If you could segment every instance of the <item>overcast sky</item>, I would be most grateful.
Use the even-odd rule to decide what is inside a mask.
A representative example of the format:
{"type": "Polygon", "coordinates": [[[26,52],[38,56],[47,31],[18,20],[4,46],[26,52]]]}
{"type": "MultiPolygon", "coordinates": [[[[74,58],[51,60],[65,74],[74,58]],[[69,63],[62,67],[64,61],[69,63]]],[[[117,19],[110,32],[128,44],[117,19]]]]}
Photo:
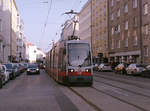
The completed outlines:
{"type": "Polygon", "coordinates": [[[80,11],[83,6],[87,1],[88,0],[52,0],[52,5],[51,8],[47,25],[45,31],[45,33],[43,33],[44,29],[44,24],[45,24],[48,13],[48,10],[50,6],[51,2],[51,0],[20,0],[16,0],[17,5],[21,16],[24,21],[24,26],[25,28],[24,33],[27,40],[28,41],[33,43],[44,50],[48,51],[50,49],[50,45],[49,45],[52,41],[53,40],[57,41],[60,37],[61,29],[61,25],[69,18],[67,15],[63,15],[64,12],[67,12],[71,10],[72,9],[75,11],[80,11]],[[48,3],[46,2],[48,1],[48,3]],[[57,36],[56,34],[57,32],[57,36]]]}

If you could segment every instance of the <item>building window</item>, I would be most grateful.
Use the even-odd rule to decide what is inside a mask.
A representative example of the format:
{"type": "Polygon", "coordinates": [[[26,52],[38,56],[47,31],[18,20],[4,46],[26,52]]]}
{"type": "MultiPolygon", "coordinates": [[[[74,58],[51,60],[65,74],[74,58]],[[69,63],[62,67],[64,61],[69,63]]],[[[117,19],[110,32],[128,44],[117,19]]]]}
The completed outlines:
{"type": "Polygon", "coordinates": [[[133,8],[137,8],[137,0],[133,0],[133,8]]]}
{"type": "Polygon", "coordinates": [[[114,39],[112,39],[112,47],[110,48],[114,49],[114,39]]]}
{"type": "Polygon", "coordinates": [[[138,36],[134,37],[134,46],[137,46],[137,40],[138,42],[137,37],[138,36]]]}
{"type": "Polygon", "coordinates": [[[112,32],[111,30],[113,36],[114,32],[114,27],[112,27],[112,32]]]}
{"type": "Polygon", "coordinates": [[[111,0],[111,6],[114,6],[114,0],[111,0]]]}
{"type": "Polygon", "coordinates": [[[137,17],[134,17],[133,20],[133,24],[135,28],[137,25],[137,17]]]}
{"type": "Polygon", "coordinates": [[[148,4],[145,4],[144,7],[144,15],[148,14],[148,4]]]}
{"type": "Polygon", "coordinates": [[[128,47],[128,38],[126,38],[125,43],[125,47],[128,47]]]}
{"type": "Polygon", "coordinates": [[[120,40],[118,40],[117,48],[120,48],[120,40]]]}
{"type": "Polygon", "coordinates": [[[128,4],[125,4],[124,8],[124,12],[127,13],[128,11],[128,4]]]}
{"type": "Polygon", "coordinates": [[[2,19],[0,19],[0,32],[2,32],[2,19]]]}
{"type": "Polygon", "coordinates": [[[148,46],[145,46],[144,49],[144,56],[148,56],[148,46]]]}
{"type": "Polygon", "coordinates": [[[125,24],[125,30],[128,30],[128,21],[126,21],[125,24]]]}
{"type": "Polygon", "coordinates": [[[120,25],[118,25],[118,32],[120,32],[120,25]]]}
{"type": "Polygon", "coordinates": [[[111,19],[112,20],[114,20],[114,14],[112,12],[111,19]]]}
{"type": "Polygon", "coordinates": [[[145,25],[144,28],[144,34],[147,35],[149,34],[149,25],[145,25]]]}
{"type": "Polygon", "coordinates": [[[117,12],[117,16],[120,17],[120,8],[117,12]]]}
{"type": "Polygon", "coordinates": [[[117,25],[115,28],[115,33],[119,33],[120,31],[120,25],[117,25]]]}

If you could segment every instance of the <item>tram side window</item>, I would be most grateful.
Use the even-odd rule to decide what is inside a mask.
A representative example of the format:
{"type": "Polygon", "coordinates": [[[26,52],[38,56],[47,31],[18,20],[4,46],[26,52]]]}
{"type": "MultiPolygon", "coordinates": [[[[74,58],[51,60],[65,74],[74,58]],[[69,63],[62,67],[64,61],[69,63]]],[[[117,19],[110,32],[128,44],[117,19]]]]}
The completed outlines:
{"type": "Polygon", "coordinates": [[[59,56],[58,61],[58,66],[59,70],[63,71],[62,70],[62,59],[63,49],[61,48],[59,49],[59,53],[58,58],[59,56]]]}
{"type": "Polygon", "coordinates": [[[65,70],[66,70],[66,60],[67,62],[66,53],[66,49],[63,49],[63,50],[62,63],[62,69],[65,70]]]}

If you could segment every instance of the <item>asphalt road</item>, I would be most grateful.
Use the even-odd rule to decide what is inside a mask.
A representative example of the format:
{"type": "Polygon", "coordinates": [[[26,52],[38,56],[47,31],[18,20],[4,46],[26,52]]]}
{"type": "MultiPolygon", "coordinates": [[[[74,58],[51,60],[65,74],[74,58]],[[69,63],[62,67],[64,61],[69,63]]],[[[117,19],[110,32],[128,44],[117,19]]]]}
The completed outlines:
{"type": "Polygon", "coordinates": [[[47,74],[42,71],[40,75],[26,75],[25,73],[15,79],[16,80],[11,81],[5,85],[1,90],[0,88],[0,111],[79,111],[79,110],[63,92],[58,88],[60,86],[52,80],[47,74]]]}
{"type": "Polygon", "coordinates": [[[94,72],[94,83],[92,87],[83,87],[79,86],[73,87],[68,87],[61,85],[57,83],[52,79],[42,70],[40,75],[26,75],[25,73],[15,79],[6,84],[0,91],[0,111],[150,111],[150,78],[144,78],[137,76],[117,75],[112,72],[94,72]]]}

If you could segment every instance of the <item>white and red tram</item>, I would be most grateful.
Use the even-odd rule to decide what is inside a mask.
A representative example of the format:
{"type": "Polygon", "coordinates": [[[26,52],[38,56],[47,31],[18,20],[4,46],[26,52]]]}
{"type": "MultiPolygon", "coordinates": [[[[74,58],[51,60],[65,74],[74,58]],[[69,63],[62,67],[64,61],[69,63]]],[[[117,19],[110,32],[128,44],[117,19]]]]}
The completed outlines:
{"type": "Polygon", "coordinates": [[[47,54],[46,59],[46,70],[52,78],[61,83],[68,84],[85,84],[92,85],[93,83],[93,75],[92,60],[91,47],[89,43],[81,40],[70,40],[68,41],[61,41],[57,42],[47,54]]]}

